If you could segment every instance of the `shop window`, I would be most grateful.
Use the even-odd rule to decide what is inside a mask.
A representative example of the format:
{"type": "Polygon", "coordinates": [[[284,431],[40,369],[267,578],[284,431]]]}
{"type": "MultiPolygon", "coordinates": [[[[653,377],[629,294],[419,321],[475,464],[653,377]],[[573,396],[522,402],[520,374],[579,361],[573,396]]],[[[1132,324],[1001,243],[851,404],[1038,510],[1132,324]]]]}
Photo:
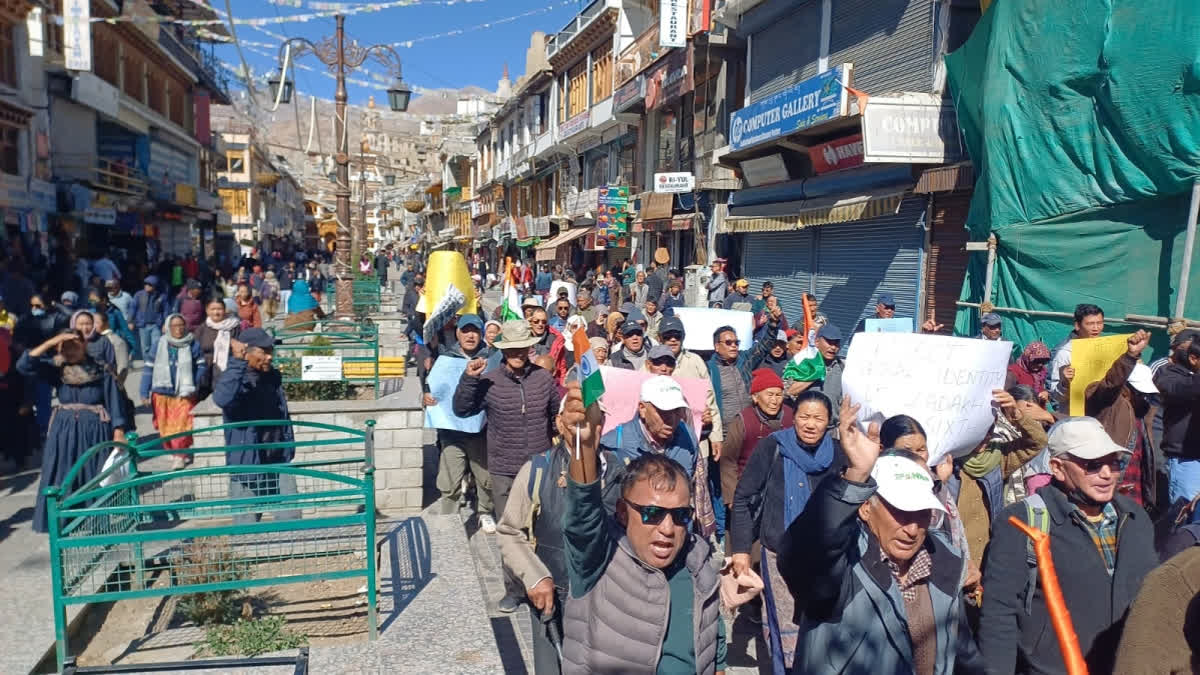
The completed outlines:
{"type": "Polygon", "coordinates": [[[566,120],[567,94],[566,95],[565,79],[559,83],[559,87],[557,121],[560,124],[566,120]]]}
{"type": "Polygon", "coordinates": [[[549,92],[542,92],[538,97],[537,103],[538,109],[538,135],[543,134],[547,132],[549,113],[549,92]]]}
{"type": "Polygon", "coordinates": [[[611,46],[607,45],[592,53],[592,71],[593,103],[601,101],[607,98],[612,94],[613,76],[613,55],[611,46]]]}
{"type": "Polygon", "coordinates": [[[587,163],[587,189],[593,188],[608,184],[608,158],[607,153],[600,153],[590,158],[587,163]]]}
{"type": "Polygon", "coordinates": [[[17,74],[15,40],[14,36],[15,26],[10,23],[0,24],[0,82],[13,87],[18,87],[17,74]]]}
{"type": "Polygon", "coordinates": [[[586,62],[581,62],[568,70],[568,78],[569,82],[568,89],[568,103],[567,118],[570,119],[587,110],[589,106],[587,86],[588,72],[586,62]]]}
{"type": "Polygon", "coordinates": [[[20,175],[20,128],[5,124],[0,124],[0,171],[6,174],[15,175],[20,175]]]}
{"type": "Polygon", "coordinates": [[[616,183],[620,185],[635,185],[636,157],[636,145],[631,143],[621,147],[618,158],[616,183]]]}
{"type": "Polygon", "coordinates": [[[675,112],[663,110],[658,117],[656,153],[656,160],[654,165],[657,172],[670,172],[678,170],[678,146],[677,135],[678,119],[675,112]]]}
{"type": "Polygon", "coordinates": [[[244,153],[240,151],[229,151],[227,154],[227,165],[229,173],[245,173],[245,164],[244,153]]]}

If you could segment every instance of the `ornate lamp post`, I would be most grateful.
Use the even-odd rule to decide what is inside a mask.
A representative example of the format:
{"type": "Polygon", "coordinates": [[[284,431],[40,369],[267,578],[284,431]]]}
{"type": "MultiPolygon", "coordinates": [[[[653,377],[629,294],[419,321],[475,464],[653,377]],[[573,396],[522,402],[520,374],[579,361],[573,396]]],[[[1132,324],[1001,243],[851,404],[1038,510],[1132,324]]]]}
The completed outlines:
{"type": "Polygon", "coordinates": [[[394,111],[401,112],[407,109],[412,92],[401,78],[401,60],[397,52],[388,45],[361,46],[354,42],[346,43],[344,29],[345,16],[336,14],[336,32],[332,38],[326,38],[317,43],[298,37],[291,38],[281,46],[279,56],[281,67],[279,77],[270,79],[271,93],[283,103],[290,101],[293,85],[282,70],[285,49],[291,44],[296,50],[296,57],[310,51],[336,75],[335,111],[334,132],[336,138],[335,165],[337,234],[334,271],[336,278],[336,313],[340,316],[351,316],[353,300],[352,283],[354,270],[351,252],[360,253],[367,239],[365,218],[351,233],[349,174],[349,155],[347,145],[346,120],[346,107],[348,99],[345,83],[346,71],[361,66],[368,57],[395,73],[395,80],[387,92],[390,107],[394,111]]]}

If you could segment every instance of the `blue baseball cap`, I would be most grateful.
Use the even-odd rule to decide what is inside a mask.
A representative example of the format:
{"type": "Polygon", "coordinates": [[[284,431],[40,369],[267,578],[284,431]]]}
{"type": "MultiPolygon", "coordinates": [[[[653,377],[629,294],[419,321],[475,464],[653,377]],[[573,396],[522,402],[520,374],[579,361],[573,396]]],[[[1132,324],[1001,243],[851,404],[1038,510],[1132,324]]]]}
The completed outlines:
{"type": "Polygon", "coordinates": [[[461,330],[470,327],[472,327],[481,332],[483,331],[483,322],[477,314],[466,314],[458,317],[457,322],[457,328],[461,330]]]}
{"type": "Polygon", "coordinates": [[[892,294],[888,293],[881,293],[878,297],[878,303],[888,307],[894,308],[896,303],[894,298],[892,294]]]}
{"type": "Polygon", "coordinates": [[[837,326],[831,323],[827,323],[818,330],[816,337],[818,338],[822,338],[828,341],[842,341],[842,334],[837,326]]]}

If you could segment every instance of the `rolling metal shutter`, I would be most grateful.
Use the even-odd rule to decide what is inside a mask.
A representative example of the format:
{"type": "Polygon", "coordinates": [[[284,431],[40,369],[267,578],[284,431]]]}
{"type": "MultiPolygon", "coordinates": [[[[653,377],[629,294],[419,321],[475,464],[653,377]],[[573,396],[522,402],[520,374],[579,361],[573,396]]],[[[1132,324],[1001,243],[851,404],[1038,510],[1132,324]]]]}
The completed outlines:
{"type": "Polygon", "coordinates": [[[960,297],[969,257],[965,247],[970,236],[965,225],[971,197],[971,191],[949,193],[936,193],[933,198],[933,209],[930,215],[930,243],[925,275],[925,315],[932,311],[935,315],[936,321],[950,327],[954,326],[957,312],[956,302],[960,297]]]}
{"type": "Polygon", "coordinates": [[[762,30],[753,34],[751,46],[750,79],[751,102],[756,102],[817,74],[817,63],[820,47],[821,2],[811,1],[796,8],[793,12],[781,17],[762,30]]]}
{"type": "MultiPolygon", "coordinates": [[[[896,299],[896,316],[917,318],[920,287],[924,231],[922,222],[926,208],[926,196],[908,196],[901,204],[898,213],[869,220],[816,227],[817,270],[814,279],[814,292],[822,313],[847,336],[863,318],[874,315],[874,307],[881,292],[891,293],[896,299]]],[[[847,338],[843,343],[843,352],[850,343],[847,338]]]]}
{"type": "Polygon", "coordinates": [[[801,301],[803,293],[811,293],[815,251],[813,246],[815,227],[785,232],[769,232],[746,234],[745,239],[742,268],[750,285],[751,293],[757,297],[764,281],[771,281],[789,323],[803,320],[803,307],[801,301]]]}
{"type": "Polygon", "coordinates": [[[854,63],[853,87],[862,91],[879,95],[903,91],[930,91],[933,74],[933,0],[833,0],[832,12],[829,62],[831,66],[846,62],[854,63]]]}

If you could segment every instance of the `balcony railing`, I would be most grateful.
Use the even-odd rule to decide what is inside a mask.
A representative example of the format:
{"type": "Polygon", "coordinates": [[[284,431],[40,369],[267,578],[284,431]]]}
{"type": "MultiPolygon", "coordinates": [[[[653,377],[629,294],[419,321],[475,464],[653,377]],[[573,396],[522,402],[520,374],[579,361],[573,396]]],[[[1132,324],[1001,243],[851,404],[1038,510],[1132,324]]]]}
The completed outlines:
{"type": "Polygon", "coordinates": [[[620,7],[620,0],[594,0],[586,7],[569,23],[561,30],[547,40],[546,52],[547,57],[551,57],[565,47],[608,9],[620,7]]]}
{"type": "Polygon", "coordinates": [[[218,102],[229,103],[229,80],[215,55],[203,51],[198,40],[188,34],[182,26],[172,26],[165,24],[160,27],[158,41],[160,46],[192,72],[200,81],[203,86],[211,91],[218,102]]]}
{"type": "Polygon", "coordinates": [[[94,184],[109,190],[131,194],[140,195],[146,194],[148,187],[144,176],[138,171],[121,162],[99,158],[93,170],[93,180],[94,184]]]}

